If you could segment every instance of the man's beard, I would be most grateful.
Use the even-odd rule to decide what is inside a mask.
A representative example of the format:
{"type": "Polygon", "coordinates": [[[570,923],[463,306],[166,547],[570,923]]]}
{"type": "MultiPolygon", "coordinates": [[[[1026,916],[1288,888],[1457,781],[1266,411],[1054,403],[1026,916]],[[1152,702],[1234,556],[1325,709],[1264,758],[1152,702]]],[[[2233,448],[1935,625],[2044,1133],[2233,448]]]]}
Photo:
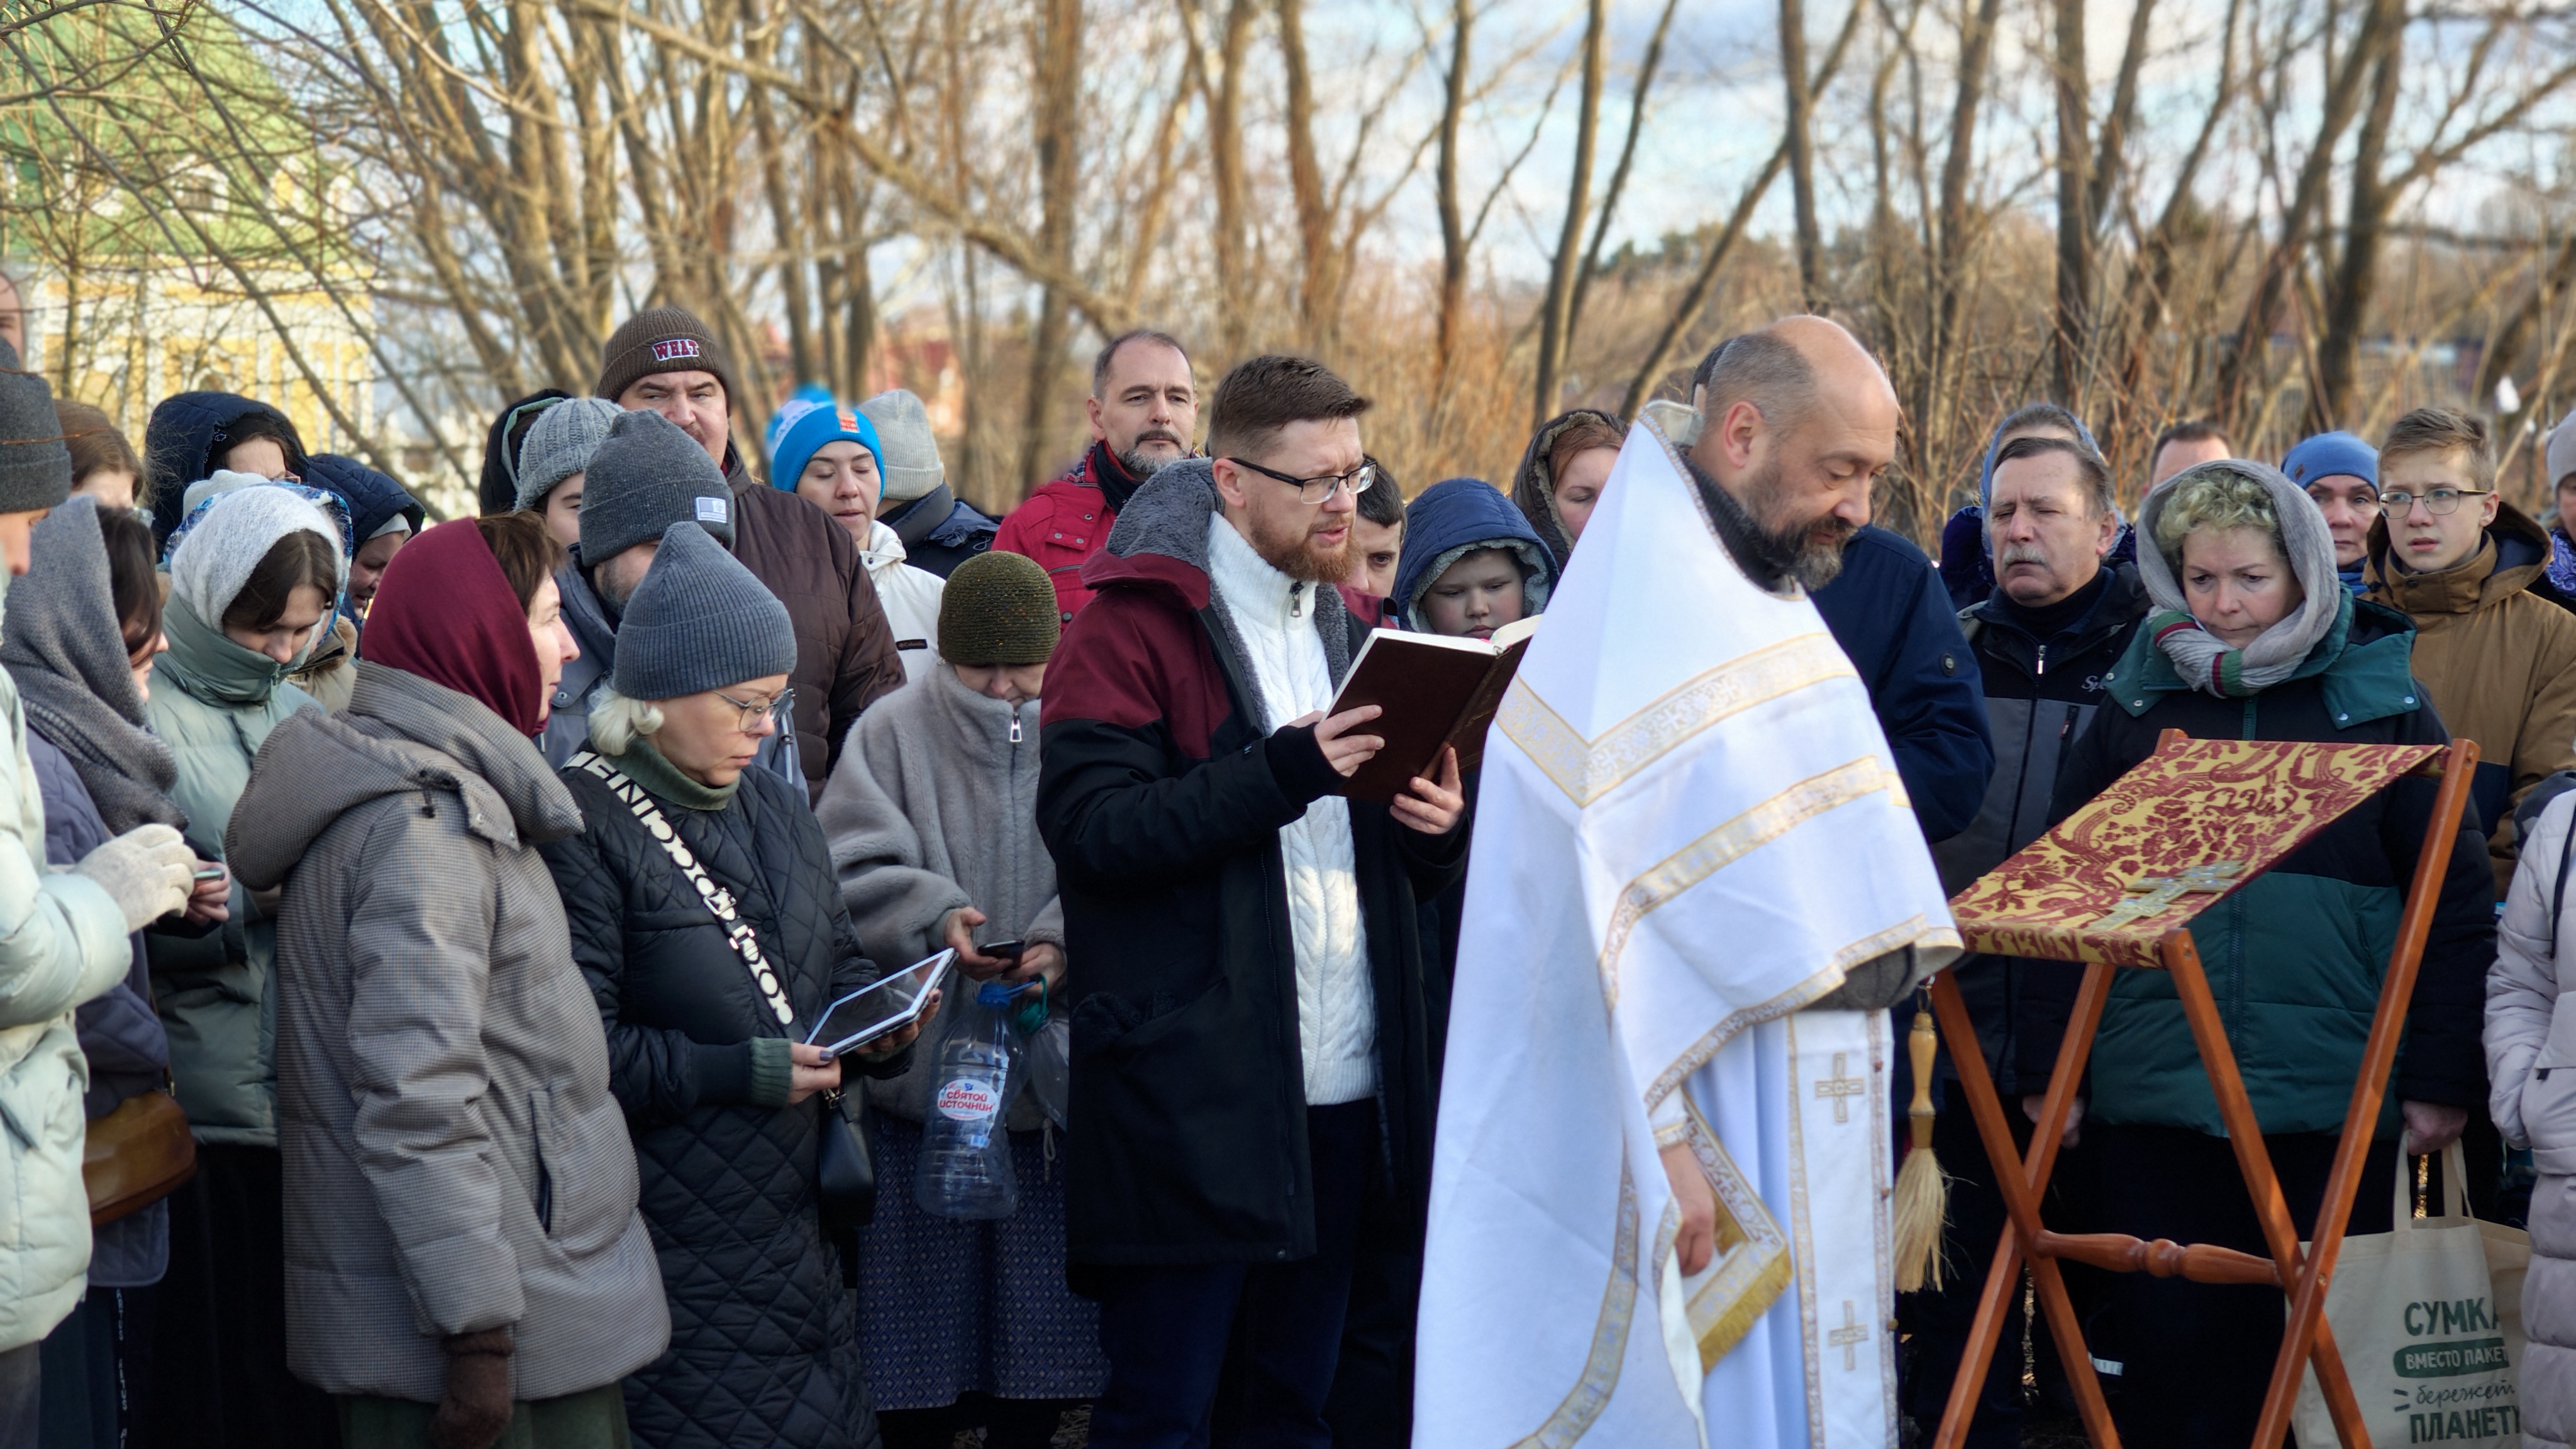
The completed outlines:
{"type": "Polygon", "coordinates": [[[1793,578],[1810,593],[1831,583],[1842,570],[1844,548],[1857,530],[1855,526],[1830,514],[1818,520],[1775,524],[1774,519],[1790,505],[1781,482],[1781,465],[1775,457],[1762,472],[1746,480],[1744,507],[1754,525],[1754,544],[1775,573],[1793,578]]]}
{"type": "Polygon", "coordinates": [[[1257,554],[1272,567],[1296,581],[1316,584],[1341,583],[1351,572],[1352,531],[1345,527],[1342,544],[1328,552],[1318,547],[1303,521],[1274,533],[1257,513],[1251,517],[1252,528],[1247,539],[1257,554]]]}
{"type": "Polygon", "coordinates": [[[1187,444],[1167,434],[1155,433],[1141,437],[1128,450],[1115,454],[1117,460],[1130,476],[1140,482],[1150,478],[1166,467],[1183,460],[1187,455],[1187,444]],[[1173,450],[1169,456],[1149,455],[1143,449],[1148,438],[1169,443],[1173,450]]]}

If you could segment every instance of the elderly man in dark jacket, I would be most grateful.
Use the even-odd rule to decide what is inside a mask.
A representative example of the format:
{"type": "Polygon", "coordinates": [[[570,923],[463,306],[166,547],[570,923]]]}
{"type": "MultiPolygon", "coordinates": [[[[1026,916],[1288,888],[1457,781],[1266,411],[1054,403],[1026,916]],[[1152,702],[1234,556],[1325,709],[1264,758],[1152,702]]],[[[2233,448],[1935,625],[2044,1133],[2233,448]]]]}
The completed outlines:
{"type": "MultiPolygon", "coordinates": [[[[730,409],[739,392],[725,350],[699,320],[681,308],[660,306],[637,313],[613,334],[603,349],[602,371],[593,392],[627,409],[657,411],[687,433],[723,471],[730,495],[699,521],[726,524],[729,549],[788,609],[796,634],[794,729],[811,798],[818,797],[848,729],[867,706],[906,682],[893,636],[857,545],[845,528],[789,488],[770,488],[752,477],[730,436],[730,409]]],[[[597,502],[595,480],[583,503],[597,502]]]]}
{"type": "Polygon", "coordinates": [[[1390,805],[1337,796],[1338,781],[1376,751],[1367,711],[1321,716],[1367,631],[1342,604],[1356,493],[1371,484],[1356,417],[1368,405],[1328,371],[1302,359],[1264,356],[1235,368],[1214,396],[1208,459],[1174,464],[1136,493],[1082,579],[1097,595],[1073,620],[1047,682],[1038,824],[1057,864],[1069,955],[1083,964],[1072,999],[1072,1094],[1068,1165],[1069,1254],[1078,1287],[1099,1299],[1111,1375],[1090,1430],[1097,1449],[1204,1443],[1221,1368],[1233,1348],[1245,1433],[1278,1444],[1329,1444],[1321,1409],[1334,1375],[1361,1204],[1374,1177],[1418,1214],[1428,1195],[1432,1073],[1416,902],[1453,878],[1467,842],[1454,757],[1390,805]]]}
{"type": "MultiPolygon", "coordinates": [[[[2089,445],[2059,436],[2024,436],[2002,447],[1982,520],[1998,580],[1995,593],[1959,612],[1982,682],[1999,762],[1981,807],[1966,829],[1933,847],[1947,891],[1959,891],[2044,832],[2057,770],[2104,702],[2104,681],[2148,610],[2134,566],[2107,562],[2121,529],[2108,466],[2089,445]]],[[[1949,1096],[1935,1122],[1935,1145],[1954,1177],[1946,1249],[1951,1267],[1943,1286],[1899,1299],[1909,1350],[1900,1358],[1901,1394],[1917,1422],[1936,1422],[1943,1410],[2005,1213],[1998,1188],[1962,1097],[1949,1096]]],[[[1972,955],[1953,968],[2000,1091],[2034,1099],[2047,1088],[2060,1038],[2052,1032],[2016,1033],[2025,995],[2071,1004],[2075,969],[2058,963],[1972,955]]],[[[1969,1434],[1971,1449],[2020,1443],[2021,1363],[1997,1357],[1969,1434]]],[[[2072,1159],[2054,1182],[2051,1213],[2075,1213],[2083,1175],[2072,1159]]],[[[1945,1086],[1957,1077],[1945,1056],[1941,1072],[1945,1086]]],[[[2019,1334],[2016,1302],[2007,1336],[2019,1334]]],[[[2014,1124],[2027,1139],[2028,1117],[2014,1124]]]]}

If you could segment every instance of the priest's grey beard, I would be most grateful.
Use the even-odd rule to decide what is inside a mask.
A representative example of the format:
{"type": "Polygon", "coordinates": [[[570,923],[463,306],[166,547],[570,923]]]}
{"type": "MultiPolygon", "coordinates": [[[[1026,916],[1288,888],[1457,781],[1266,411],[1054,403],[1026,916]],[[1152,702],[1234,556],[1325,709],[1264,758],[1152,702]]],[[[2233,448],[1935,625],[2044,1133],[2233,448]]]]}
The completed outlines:
{"type": "Polygon", "coordinates": [[[1794,580],[1810,593],[1826,586],[1839,576],[1843,562],[1843,549],[1857,529],[1832,515],[1813,522],[1795,522],[1775,528],[1765,520],[1785,507],[1779,461],[1775,459],[1746,482],[1747,501],[1741,501],[1692,465],[1723,541],[1745,571],[1766,589],[1775,589],[1783,581],[1794,580]]]}

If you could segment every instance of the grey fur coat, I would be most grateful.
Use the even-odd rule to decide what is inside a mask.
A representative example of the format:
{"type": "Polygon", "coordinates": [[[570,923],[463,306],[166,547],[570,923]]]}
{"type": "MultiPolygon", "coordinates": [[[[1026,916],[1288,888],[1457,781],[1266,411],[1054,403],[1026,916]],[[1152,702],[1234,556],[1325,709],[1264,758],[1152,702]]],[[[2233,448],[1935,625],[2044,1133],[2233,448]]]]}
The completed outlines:
{"type": "MultiPolygon", "coordinates": [[[[870,709],[849,732],[841,757],[816,807],[851,921],[869,957],[894,970],[943,948],[939,929],[950,911],[971,905],[989,918],[974,934],[978,941],[1024,940],[1063,946],[1064,935],[1053,862],[1033,823],[1039,770],[1039,700],[1014,706],[967,689],[943,661],[870,709]]],[[[909,1072],[868,1086],[872,1103],[918,1122],[942,1043],[961,1013],[944,1010],[925,1029],[909,1072]]],[[[1044,1116],[1031,1094],[1019,1093],[1006,1122],[1012,1130],[1034,1130],[1044,1116]]],[[[948,992],[952,1002],[970,988],[953,975],[948,992]]]]}

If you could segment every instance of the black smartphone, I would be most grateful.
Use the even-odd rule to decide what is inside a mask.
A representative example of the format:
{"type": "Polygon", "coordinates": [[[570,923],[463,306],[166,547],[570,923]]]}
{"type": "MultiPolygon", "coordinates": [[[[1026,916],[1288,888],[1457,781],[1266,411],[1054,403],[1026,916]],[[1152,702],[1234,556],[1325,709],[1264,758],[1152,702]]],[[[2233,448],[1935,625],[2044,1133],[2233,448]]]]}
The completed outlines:
{"type": "Polygon", "coordinates": [[[999,942],[977,945],[974,950],[985,956],[1016,961],[1028,947],[1029,943],[1022,940],[1007,940],[999,942]]]}
{"type": "Polygon", "coordinates": [[[209,882],[225,879],[228,871],[219,866],[214,868],[199,870],[192,872],[192,880],[199,882],[209,882]]]}

